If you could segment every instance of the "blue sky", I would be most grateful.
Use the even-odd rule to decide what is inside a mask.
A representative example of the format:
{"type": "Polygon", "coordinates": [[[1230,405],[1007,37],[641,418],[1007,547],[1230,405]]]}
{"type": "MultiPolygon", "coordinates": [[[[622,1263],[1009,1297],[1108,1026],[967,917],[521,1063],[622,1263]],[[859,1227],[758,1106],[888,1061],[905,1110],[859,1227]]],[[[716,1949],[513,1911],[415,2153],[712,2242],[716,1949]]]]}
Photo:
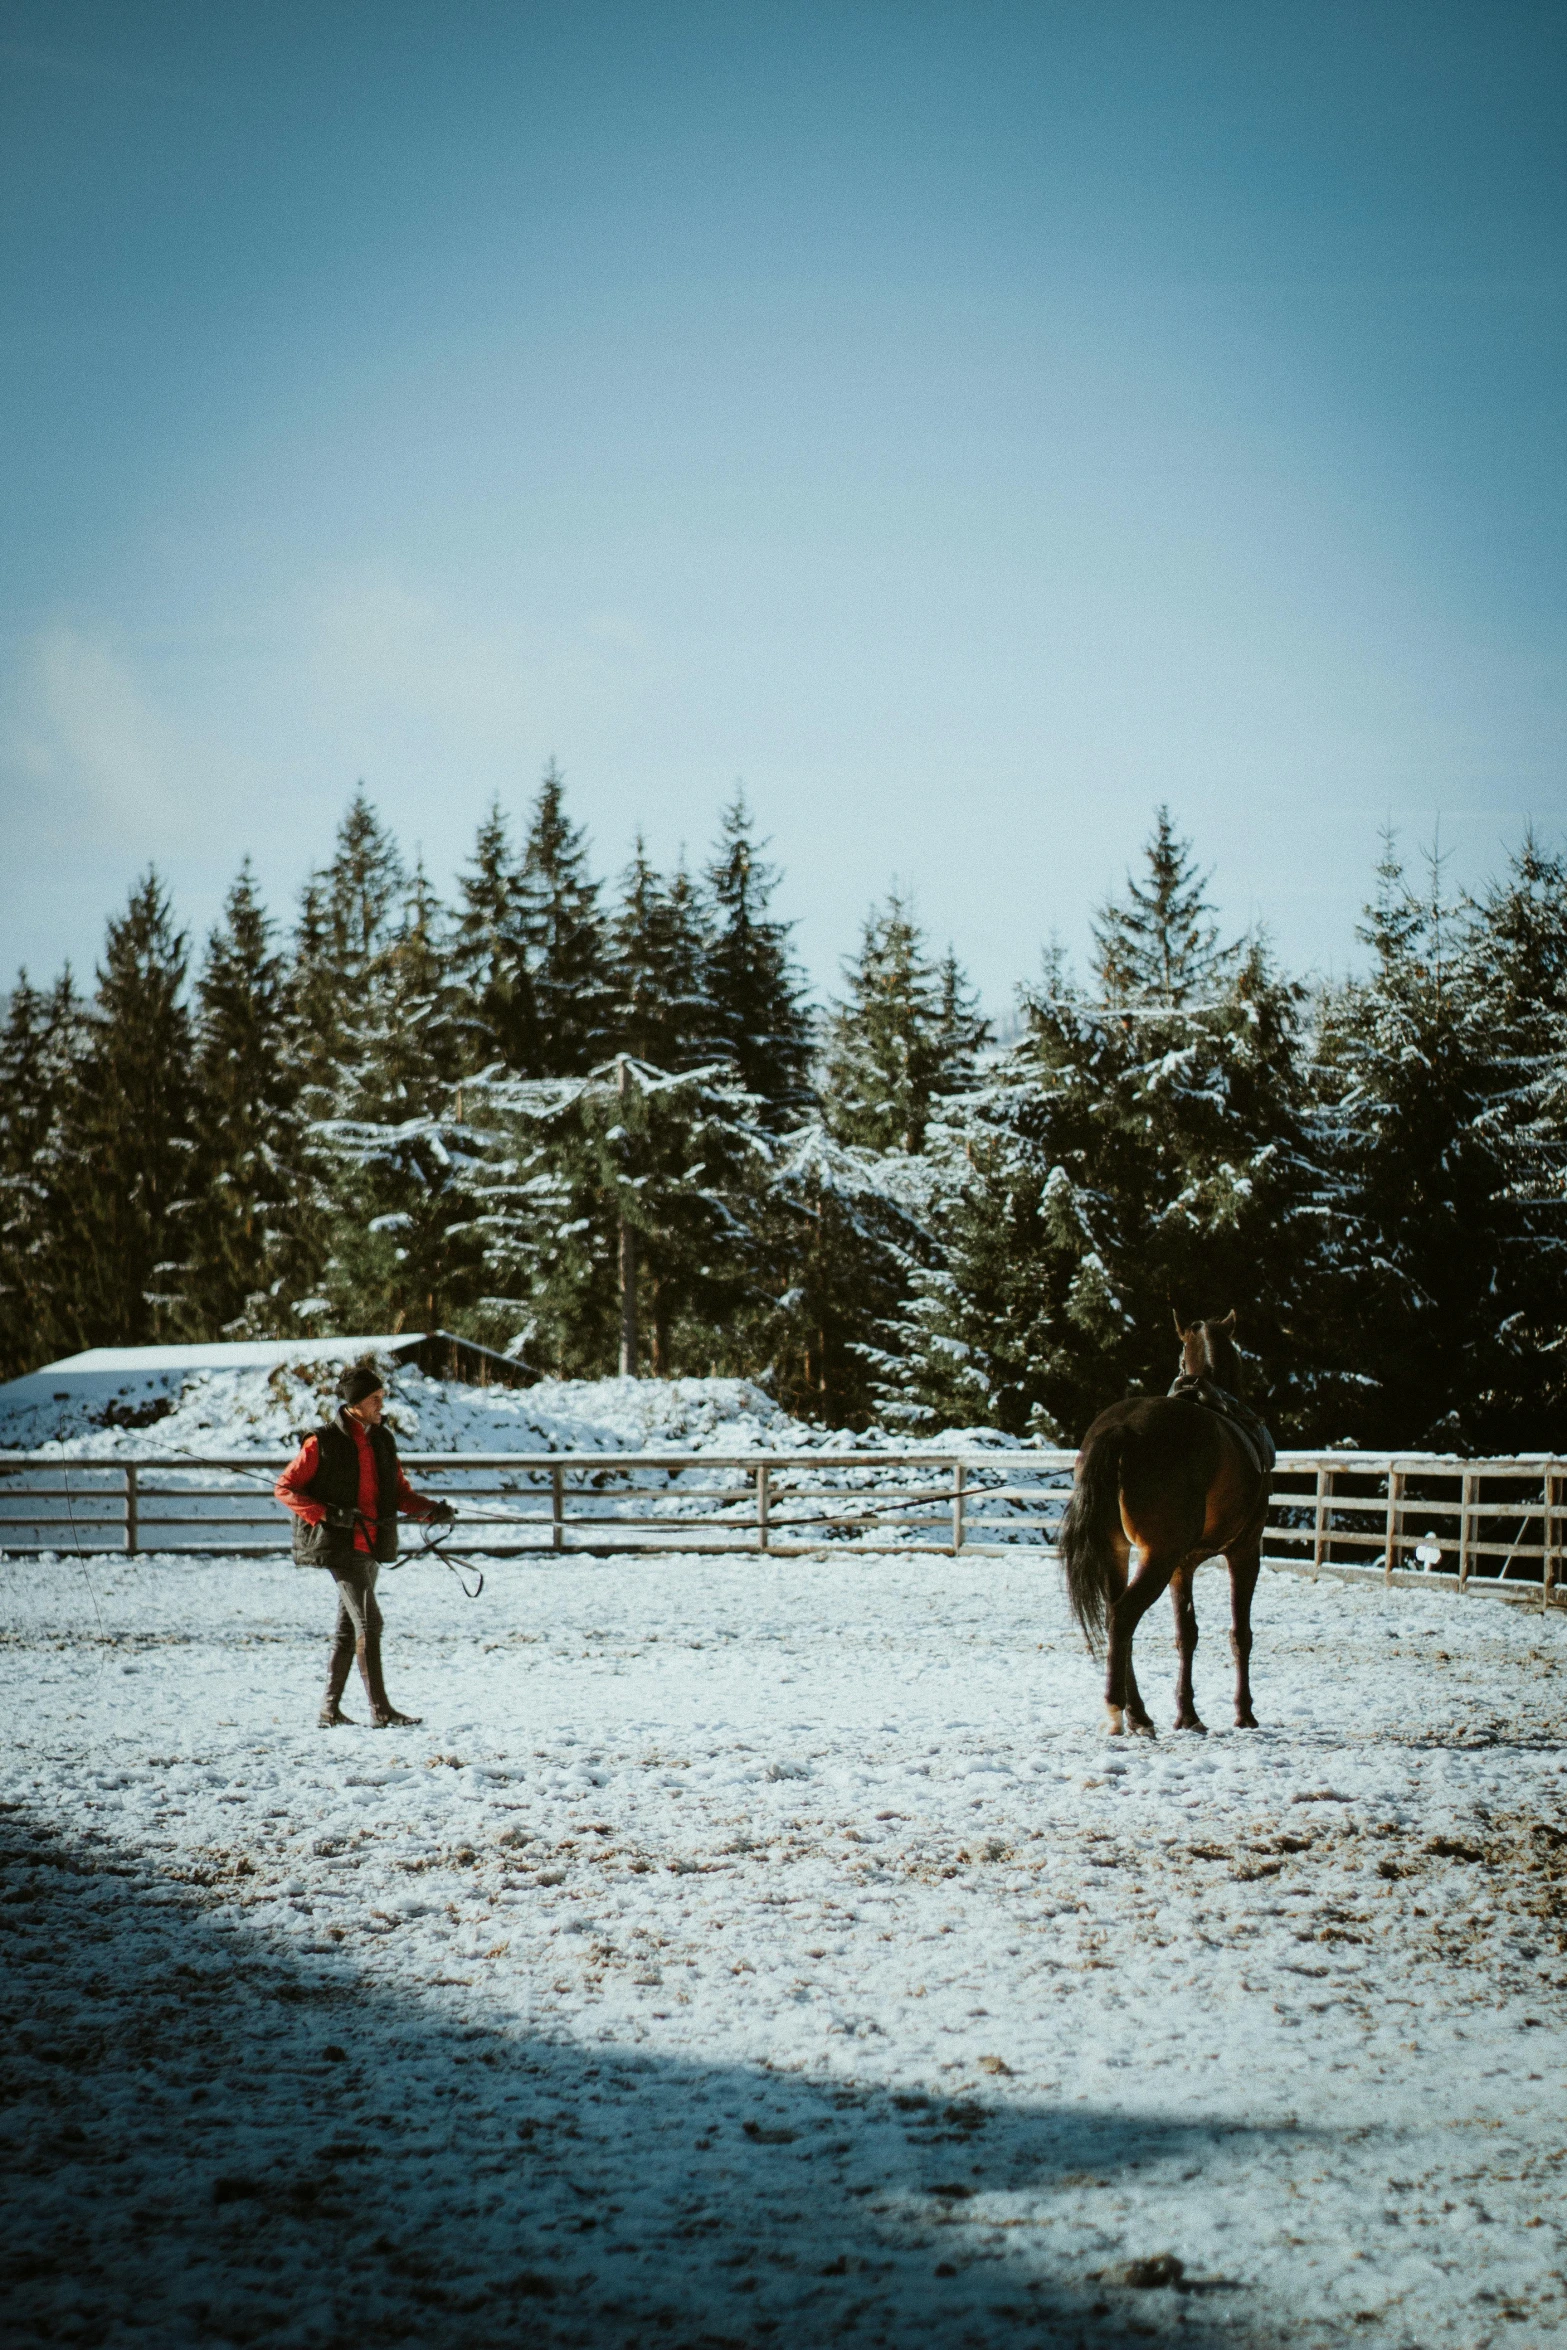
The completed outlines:
{"type": "Polygon", "coordinates": [[[1414,856],[1438,823],[1456,881],[1481,880],[1531,820],[1552,839],[1563,829],[1567,14],[1559,6],[1072,0],[1054,6],[679,6],[27,5],[0,6],[0,387],[6,528],[0,536],[0,968],[92,967],[106,914],[153,859],[199,934],[245,851],[284,914],[359,778],[445,886],[493,794],[521,813],[552,754],[611,874],[642,825],[656,856],[700,855],[738,778],[788,875],[782,901],[819,987],[895,877],[1000,1008],[1054,929],[1076,953],[1165,799],[1197,843],[1230,928],[1264,921],[1290,965],[1344,969],[1386,819],[1414,856]]]}

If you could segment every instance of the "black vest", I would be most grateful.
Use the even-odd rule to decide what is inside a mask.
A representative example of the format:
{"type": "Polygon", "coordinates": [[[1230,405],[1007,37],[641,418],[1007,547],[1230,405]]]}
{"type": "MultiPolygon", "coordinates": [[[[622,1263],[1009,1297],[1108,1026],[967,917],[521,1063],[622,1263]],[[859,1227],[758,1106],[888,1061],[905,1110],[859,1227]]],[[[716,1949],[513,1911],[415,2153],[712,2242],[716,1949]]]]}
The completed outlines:
{"type": "MultiPolygon", "coordinates": [[[[313,1431],[319,1450],[319,1463],[316,1475],[301,1492],[333,1511],[356,1511],[359,1503],[359,1453],[356,1439],[341,1412],[335,1421],[313,1431]]],[[[396,1558],[398,1546],[397,1521],[398,1470],[396,1444],[390,1430],[378,1424],[367,1429],[377,1476],[377,1518],[373,1533],[373,1557],[382,1564],[396,1558]]],[[[324,1522],[310,1526],[296,1516],[293,1529],[293,1548],[296,1564],[334,1568],[348,1567],[365,1554],[357,1549],[354,1529],[333,1528],[324,1522]]]]}

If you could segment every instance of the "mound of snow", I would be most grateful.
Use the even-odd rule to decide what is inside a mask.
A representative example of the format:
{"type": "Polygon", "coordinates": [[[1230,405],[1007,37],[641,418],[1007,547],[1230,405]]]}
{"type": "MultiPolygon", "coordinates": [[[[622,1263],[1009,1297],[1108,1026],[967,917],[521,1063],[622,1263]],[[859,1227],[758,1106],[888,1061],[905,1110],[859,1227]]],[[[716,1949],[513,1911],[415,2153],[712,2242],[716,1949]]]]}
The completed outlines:
{"type": "MultiPolygon", "coordinates": [[[[410,1365],[387,1363],[388,1421],[409,1452],[756,1451],[819,1445],[823,1433],[799,1425],[754,1383],[739,1379],[545,1381],[523,1391],[434,1379],[410,1365]]],[[[0,1450],[50,1451],[81,1458],[216,1456],[288,1448],[297,1430],[312,1428],[335,1410],[339,1360],[308,1355],[295,1361],[217,1369],[170,1367],[74,1382],[71,1393],[0,1397],[0,1450]]]]}

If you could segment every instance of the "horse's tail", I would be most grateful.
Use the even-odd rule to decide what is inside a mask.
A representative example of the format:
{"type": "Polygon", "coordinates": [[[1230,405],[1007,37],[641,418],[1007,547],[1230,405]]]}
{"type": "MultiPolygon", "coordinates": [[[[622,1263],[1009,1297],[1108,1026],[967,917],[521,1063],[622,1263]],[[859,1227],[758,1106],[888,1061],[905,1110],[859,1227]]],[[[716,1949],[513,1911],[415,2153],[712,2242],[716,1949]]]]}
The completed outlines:
{"type": "Polygon", "coordinates": [[[1099,1434],[1085,1449],[1078,1478],[1065,1510],[1057,1537],[1057,1552],[1065,1571],[1068,1597],[1092,1655],[1099,1652],[1105,1628],[1109,1599],[1114,1586],[1115,1555],[1109,1533],[1119,1516],[1122,1430],[1112,1427],[1099,1434]]]}

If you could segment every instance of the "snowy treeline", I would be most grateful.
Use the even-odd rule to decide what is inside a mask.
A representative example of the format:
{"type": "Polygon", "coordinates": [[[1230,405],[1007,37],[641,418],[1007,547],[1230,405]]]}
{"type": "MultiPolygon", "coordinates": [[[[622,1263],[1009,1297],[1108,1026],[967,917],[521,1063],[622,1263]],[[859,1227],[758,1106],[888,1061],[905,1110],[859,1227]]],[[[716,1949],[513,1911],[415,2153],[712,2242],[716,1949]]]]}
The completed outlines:
{"type": "Polygon", "coordinates": [[[1490,1449],[1567,1443],[1567,1239],[1562,1142],[1567,1090],[1567,869],[1531,838],[1482,897],[1449,904],[1436,865],[1413,887],[1388,844],[1363,929],[1369,967],[1343,984],[1307,986],[1278,972],[1263,939],[1221,940],[1191,850],[1162,809],[1124,896],[1100,910],[1086,983],[1051,949],[1007,1047],[992,1044],[956,958],[935,956],[897,894],[870,915],[837,1003],[815,1010],[772,904],[777,880],[737,799],[701,872],[657,873],[639,846],[613,891],[596,879],[552,767],[518,841],[499,808],[484,821],[450,907],[404,861],[361,791],[285,937],[243,868],[196,968],[155,873],[111,922],[92,995],[17,979],[0,1048],[0,1360],[7,1375],[88,1344],[445,1325],[555,1373],[747,1373],[797,1414],[915,1428],[984,1422],[1069,1441],[1107,1400],[1169,1382],[1171,1312],[1239,1310],[1256,1392],[1285,1438],[1490,1449]]]}

